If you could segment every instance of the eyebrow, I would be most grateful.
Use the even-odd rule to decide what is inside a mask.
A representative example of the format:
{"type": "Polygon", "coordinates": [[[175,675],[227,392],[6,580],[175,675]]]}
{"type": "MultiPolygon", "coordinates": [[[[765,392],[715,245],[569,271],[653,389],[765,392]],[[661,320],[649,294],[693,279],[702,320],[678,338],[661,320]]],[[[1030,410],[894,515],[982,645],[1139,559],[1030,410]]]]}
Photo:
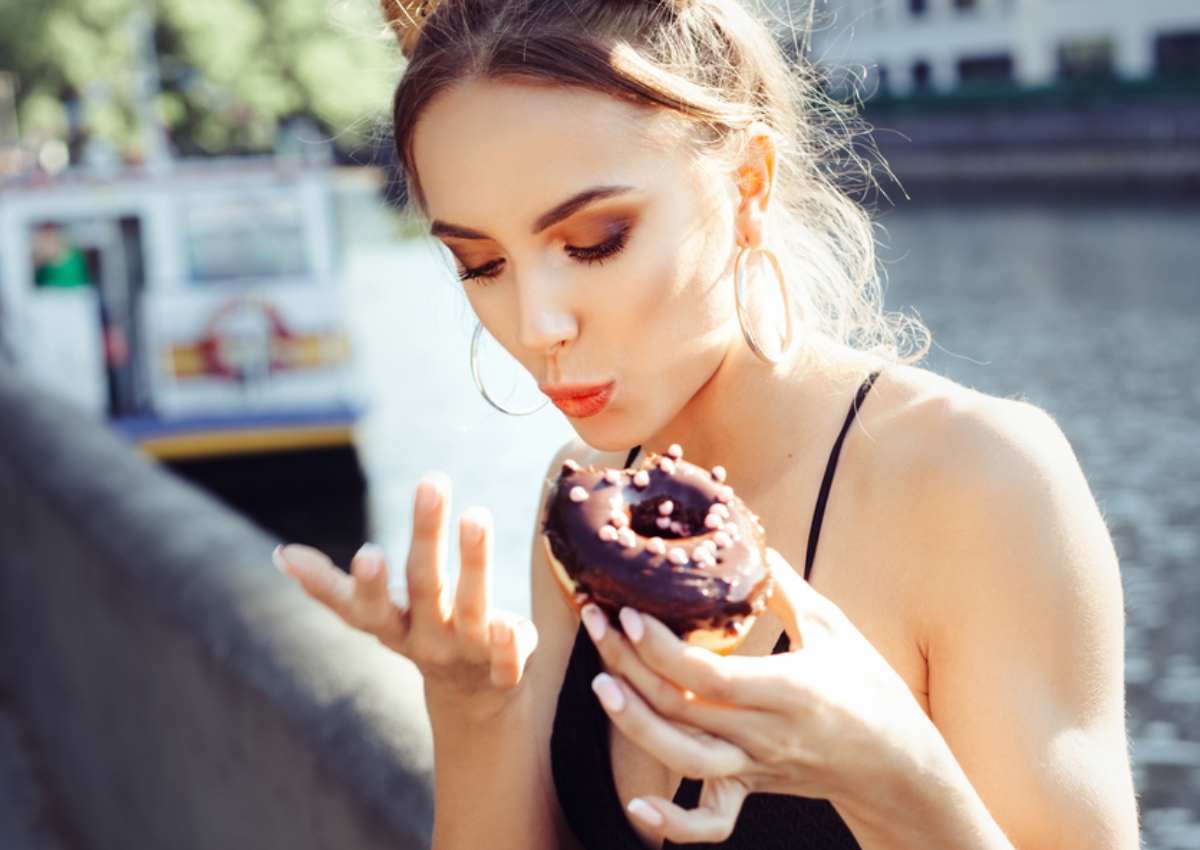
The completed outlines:
{"type": "MultiPolygon", "coordinates": [[[[535,235],[562,221],[588,205],[597,201],[633,191],[633,187],[621,186],[604,186],[582,191],[556,206],[541,216],[535,223],[532,231],[535,235]]],[[[473,240],[483,240],[492,238],[478,231],[434,219],[431,225],[431,236],[444,237],[473,240]]]]}

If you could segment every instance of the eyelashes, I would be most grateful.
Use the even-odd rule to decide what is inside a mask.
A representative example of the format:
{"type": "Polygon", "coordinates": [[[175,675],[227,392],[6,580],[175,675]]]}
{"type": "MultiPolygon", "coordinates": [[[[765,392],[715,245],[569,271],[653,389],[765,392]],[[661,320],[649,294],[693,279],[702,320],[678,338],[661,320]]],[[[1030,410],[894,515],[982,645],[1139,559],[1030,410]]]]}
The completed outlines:
{"type": "Polygon", "coordinates": [[[498,276],[504,263],[503,259],[496,259],[474,268],[465,268],[459,272],[460,280],[465,281],[484,279],[492,279],[498,276]]]}
{"type": "MultiPolygon", "coordinates": [[[[630,225],[623,225],[611,237],[596,245],[580,247],[568,245],[563,248],[568,256],[587,265],[600,264],[621,252],[627,245],[630,229],[630,225]]],[[[481,282],[489,281],[499,277],[506,262],[503,258],[498,258],[473,268],[463,268],[459,273],[460,280],[464,282],[473,280],[481,282]]]]}
{"type": "Polygon", "coordinates": [[[630,227],[624,224],[612,237],[598,245],[587,247],[580,247],[566,246],[565,250],[568,255],[589,265],[593,263],[600,263],[622,251],[627,244],[630,227]]]}

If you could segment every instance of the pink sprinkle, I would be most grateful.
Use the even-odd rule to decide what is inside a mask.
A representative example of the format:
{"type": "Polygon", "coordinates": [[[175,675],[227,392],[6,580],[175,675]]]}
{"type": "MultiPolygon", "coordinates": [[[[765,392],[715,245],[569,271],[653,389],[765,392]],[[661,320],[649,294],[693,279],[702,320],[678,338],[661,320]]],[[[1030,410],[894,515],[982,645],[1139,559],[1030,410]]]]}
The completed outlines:
{"type": "Polygon", "coordinates": [[[683,536],[685,532],[685,528],[682,523],[673,520],[670,524],[670,529],[676,534],[683,536]]]}
{"type": "Polygon", "coordinates": [[[563,471],[572,473],[577,472],[582,468],[574,459],[568,459],[563,462],[563,471]]]}
{"type": "Polygon", "coordinates": [[[674,460],[678,460],[682,457],[683,451],[679,444],[671,444],[665,453],[674,460]]]}
{"type": "Polygon", "coordinates": [[[723,483],[726,479],[726,469],[722,466],[715,466],[712,470],[712,478],[719,483],[723,483]]]}
{"type": "Polygon", "coordinates": [[[656,517],[656,523],[657,527],[664,530],[668,529],[671,525],[671,521],[669,517],[656,517]]]}
{"type": "Polygon", "coordinates": [[[684,549],[677,547],[672,547],[666,553],[668,561],[674,564],[682,566],[688,562],[689,558],[687,553],[684,549]]]}
{"type": "Polygon", "coordinates": [[[666,545],[662,538],[654,537],[649,539],[645,548],[653,554],[662,555],[666,553],[666,545]]]}
{"type": "Polygon", "coordinates": [[[712,552],[708,548],[701,545],[696,547],[692,552],[691,558],[699,564],[711,566],[715,564],[715,558],[712,552]]]}
{"type": "Polygon", "coordinates": [[[709,507],[709,513],[716,514],[724,519],[728,519],[730,515],[729,509],[725,505],[718,502],[709,507]]]}
{"type": "Polygon", "coordinates": [[[618,529],[626,527],[629,523],[629,518],[624,512],[616,511],[610,516],[610,522],[618,529]]]}
{"type": "Polygon", "coordinates": [[[581,607],[589,601],[589,597],[586,593],[578,592],[573,595],[574,602],[577,606],[581,607]]]}
{"type": "Polygon", "coordinates": [[[733,541],[729,534],[722,530],[723,531],[717,531],[713,536],[712,541],[720,548],[727,548],[731,546],[733,541]]]}
{"type": "Polygon", "coordinates": [[[710,538],[703,541],[701,545],[708,549],[712,552],[716,552],[718,548],[717,544],[714,540],[710,538]]]}
{"type": "Polygon", "coordinates": [[[599,535],[600,539],[606,542],[615,542],[618,538],[618,532],[616,528],[610,525],[604,525],[599,530],[599,535]]]}
{"type": "Polygon", "coordinates": [[[719,502],[726,503],[732,499],[733,495],[732,487],[727,486],[722,486],[718,491],[716,497],[719,502]]]}
{"type": "Polygon", "coordinates": [[[649,485],[649,473],[645,470],[640,470],[633,476],[633,483],[636,488],[643,489],[649,485]]]}
{"type": "Polygon", "coordinates": [[[659,469],[664,473],[668,475],[673,475],[676,470],[675,462],[669,457],[662,457],[659,463],[659,469]]]}
{"type": "Polygon", "coordinates": [[[724,523],[720,516],[710,512],[705,518],[705,527],[712,530],[715,530],[723,528],[724,523]]]}
{"type": "Polygon", "coordinates": [[[633,548],[637,541],[636,536],[631,529],[626,527],[619,529],[617,539],[620,545],[626,548],[633,548]]]}
{"type": "Polygon", "coordinates": [[[588,492],[581,486],[575,486],[570,490],[569,495],[570,500],[577,503],[578,503],[588,500],[588,492]]]}
{"type": "Polygon", "coordinates": [[[609,469],[605,473],[604,478],[607,483],[615,485],[620,483],[620,474],[617,470],[609,469]]]}
{"type": "Polygon", "coordinates": [[[674,511],[674,503],[670,500],[665,500],[658,505],[658,511],[661,516],[668,516],[674,511]]]}

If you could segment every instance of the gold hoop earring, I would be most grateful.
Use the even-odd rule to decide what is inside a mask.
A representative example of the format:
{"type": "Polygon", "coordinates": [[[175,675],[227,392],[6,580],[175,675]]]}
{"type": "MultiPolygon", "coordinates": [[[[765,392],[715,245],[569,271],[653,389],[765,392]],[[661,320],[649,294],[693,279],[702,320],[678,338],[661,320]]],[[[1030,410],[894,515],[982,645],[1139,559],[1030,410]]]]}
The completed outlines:
{"type": "Polygon", "coordinates": [[[526,410],[514,410],[507,408],[493,398],[484,386],[479,365],[479,348],[484,328],[481,322],[477,322],[471,339],[470,352],[471,371],[476,388],[488,404],[502,413],[512,416],[526,416],[537,412],[547,405],[548,400],[537,406],[526,410]]]}
{"type": "Polygon", "coordinates": [[[735,264],[735,299],[739,323],[748,346],[755,355],[768,364],[776,365],[782,362],[792,343],[793,331],[792,318],[788,293],[781,266],[773,252],[766,248],[752,249],[747,246],[739,249],[735,264]],[[748,289],[746,267],[749,255],[757,249],[768,261],[774,272],[781,291],[785,316],[785,326],[783,338],[777,356],[773,356],[764,349],[751,324],[747,302],[747,293],[748,289]]]}

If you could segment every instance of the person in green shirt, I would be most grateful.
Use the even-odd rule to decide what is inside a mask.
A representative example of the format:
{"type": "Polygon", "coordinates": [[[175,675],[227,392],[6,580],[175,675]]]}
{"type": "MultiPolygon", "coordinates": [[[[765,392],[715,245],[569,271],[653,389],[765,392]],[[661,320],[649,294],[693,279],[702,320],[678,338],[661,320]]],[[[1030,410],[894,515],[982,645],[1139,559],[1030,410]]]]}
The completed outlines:
{"type": "Polygon", "coordinates": [[[59,226],[54,223],[46,223],[39,226],[35,235],[33,250],[35,273],[35,284],[39,287],[72,288],[91,285],[91,281],[83,251],[65,241],[59,226]]]}

